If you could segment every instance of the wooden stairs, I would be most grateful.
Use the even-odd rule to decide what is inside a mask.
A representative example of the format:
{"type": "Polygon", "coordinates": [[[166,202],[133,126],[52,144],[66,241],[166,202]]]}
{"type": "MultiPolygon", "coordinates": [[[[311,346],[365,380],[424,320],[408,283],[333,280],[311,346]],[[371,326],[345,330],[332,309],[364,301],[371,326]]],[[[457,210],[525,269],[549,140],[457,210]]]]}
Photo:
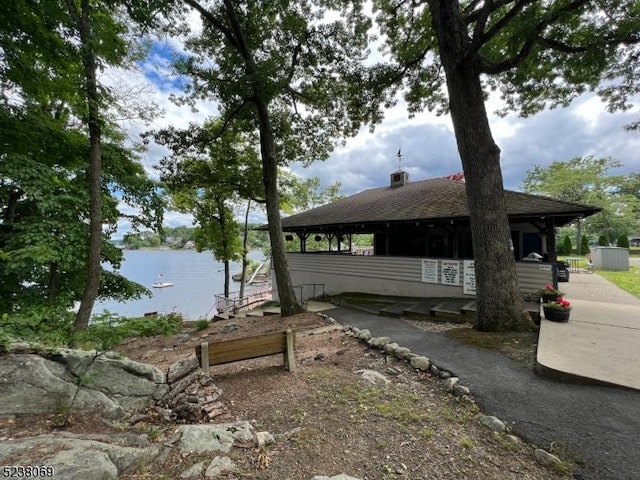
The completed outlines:
{"type": "MultiPolygon", "coordinates": [[[[417,319],[426,319],[434,321],[461,322],[459,323],[472,322],[476,312],[476,301],[463,298],[441,298],[439,299],[427,299],[419,301],[403,301],[390,304],[380,309],[376,312],[380,315],[394,317],[403,317],[417,319]]],[[[535,302],[525,302],[527,309],[533,317],[539,316],[540,305],[535,302]]]]}

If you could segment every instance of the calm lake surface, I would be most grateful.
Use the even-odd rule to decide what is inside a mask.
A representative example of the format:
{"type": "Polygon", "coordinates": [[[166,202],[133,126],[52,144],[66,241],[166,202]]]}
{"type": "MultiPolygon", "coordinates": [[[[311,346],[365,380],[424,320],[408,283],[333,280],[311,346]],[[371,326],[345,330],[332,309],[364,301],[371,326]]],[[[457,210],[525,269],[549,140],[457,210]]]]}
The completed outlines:
{"type": "MultiPolygon", "coordinates": [[[[124,316],[141,316],[145,313],[156,311],[161,313],[180,312],[186,319],[193,320],[201,318],[210,318],[215,313],[214,302],[214,295],[224,293],[224,277],[223,264],[215,260],[211,252],[198,252],[194,250],[126,250],[120,272],[124,276],[149,288],[154,296],[124,303],[113,301],[97,302],[94,308],[94,315],[106,310],[124,316]],[[174,286],[163,288],[151,288],[152,284],[159,281],[161,275],[161,281],[174,283],[174,286]]],[[[263,255],[261,251],[251,251],[248,256],[253,260],[261,262],[263,255]]],[[[241,263],[232,263],[231,273],[240,273],[241,263]]],[[[239,291],[239,282],[231,282],[230,291],[239,291]]]]}

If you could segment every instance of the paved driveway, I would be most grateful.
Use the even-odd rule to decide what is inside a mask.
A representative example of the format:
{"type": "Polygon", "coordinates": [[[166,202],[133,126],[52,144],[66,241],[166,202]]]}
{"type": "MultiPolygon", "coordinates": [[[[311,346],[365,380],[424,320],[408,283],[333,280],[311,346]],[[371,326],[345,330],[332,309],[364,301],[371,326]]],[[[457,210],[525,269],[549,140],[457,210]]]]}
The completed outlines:
{"type": "Polygon", "coordinates": [[[505,421],[519,434],[542,448],[549,449],[553,442],[565,443],[582,462],[577,468],[578,478],[593,480],[640,480],[640,392],[620,388],[562,383],[544,379],[500,354],[462,344],[450,339],[446,335],[424,332],[396,319],[374,315],[358,310],[341,307],[324,312],[343,324],[369,329],[374,336],[387,336],[399,344],[428,357],[438,366],[450,371],[460,378],[461,384],[469,387],[485,413],[495,415],[505,421]]]}

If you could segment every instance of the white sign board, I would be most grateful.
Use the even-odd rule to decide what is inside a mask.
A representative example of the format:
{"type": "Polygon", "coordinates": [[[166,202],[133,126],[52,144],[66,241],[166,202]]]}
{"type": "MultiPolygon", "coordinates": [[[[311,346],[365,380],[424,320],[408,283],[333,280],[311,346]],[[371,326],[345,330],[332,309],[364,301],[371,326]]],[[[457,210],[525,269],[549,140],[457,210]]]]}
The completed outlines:
{"type": "Polygon", "coordinates": [[[429,283],[438,283],[438,260],[430,259],[422,259],[422,282],[429,283]]]}
{"type": "Polygon", "coordinates": [[[443,285],[454,286],[460,286],[460,262],[453,260],[441,260],[441,282],[443,285]]]}
{"type": "Polygon", "coordinates": [[[463,290],[463,294],[476,295],[475,269],[475,262],[472,260],[464,260],[463,290]]]}

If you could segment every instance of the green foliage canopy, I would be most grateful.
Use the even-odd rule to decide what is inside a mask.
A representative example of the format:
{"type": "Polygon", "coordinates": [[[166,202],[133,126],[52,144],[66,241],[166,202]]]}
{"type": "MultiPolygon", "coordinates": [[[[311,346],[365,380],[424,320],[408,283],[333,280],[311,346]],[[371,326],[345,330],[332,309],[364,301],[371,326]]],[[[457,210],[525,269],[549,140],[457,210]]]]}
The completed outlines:
{"type": "Polygon", "coordinates": [[[588,234],[594,236],[604,235],[607,246],[621,235],[629,235],[635,232],[639,227],[637,212],[640,208],[639,198],[633,195],[633,176],[613,175],[609,171],[622,166],[619,162],[609,158],[578,157],[565,161],[556,161],[544,168],[536,164],[528,171],[522,186],[524,191],[541,194],[564,200],[597,206],[603,209],[601,213],[585,219],[585,228],[588,234]]]}
{"type": "MultiPolygon", "coordinates": [[[[72,2],[53,0],[30,2],[18,0],[0,5],[0,87],[0,130],[3,139],[0,149],[0,313],[19,314],[26,318],[32,310],[35,319],[67,317],[63,314],[81,298],[86,279],[90,211],[87,203],[90,149],[87,123],[88,103],[85,93],[84,59],[81,44],[72,2]]],[[[103,250],[97,260],[118,269],[122,253],[107,242],[121,216],[117,205],[122,202],[141,211],[128,219],[136,226],[160,224],[162,202],[139,162],[136,151],[123,146],[125,141],[106,109],[100,120],[103,133],[101,191],[102,209],[99,241],[103,250]]],[[[128,24],[122,21],[126,11],[131,12],[134,5],[91,1],[92,47],[100,66],[127,63],[130,43],[128,24]]],[[[129,282],[116,273],[102,270],[98,298],[136,298],[147,290],[129,282]]],[[[114,91],[101,87],[98,101],[101,107],[111,104],[114,91]]]]}

